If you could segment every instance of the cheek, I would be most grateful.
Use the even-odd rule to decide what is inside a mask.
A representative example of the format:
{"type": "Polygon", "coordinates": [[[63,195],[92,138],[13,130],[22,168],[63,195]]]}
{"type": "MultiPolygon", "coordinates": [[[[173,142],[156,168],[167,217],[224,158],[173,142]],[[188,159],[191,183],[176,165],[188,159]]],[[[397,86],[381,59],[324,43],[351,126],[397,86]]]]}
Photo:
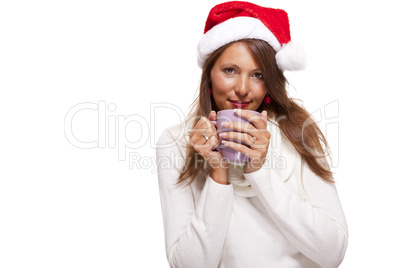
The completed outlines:
{"type": "Polygon", "coordinates": [[[252,90],[253,94],[256,98],[258,98],[262,97],[266,95],[267,91],[263,82],[259,81],[252,81],[254,82],[252,86],[252,90]]]}
{"type": "Polygon", "coordinates": [[[258,100],[258,102],[262,102],[264,99],[266,95],[267,91],[267,89],[266,91],[264,86],[263,88],[259,88],[259,90],[255,92],[255,94],[254,95],[256,100],[258,100]]]}
{"type": "Polygon", "coordinates": [[[262,91],[261,90],[260,97],[262,99],[266,96],[267,92],[265,89],[262,91]]]}
{"type": "Polygon", "coordinates": [[[215,76],[211,76],[212,81],[212,85],[214,89],[214,91],[222,93],[224,93],[231,90],[233,82],[232,79],[225,78],[224,76],[220,75],[213,75],[215,76]]]}

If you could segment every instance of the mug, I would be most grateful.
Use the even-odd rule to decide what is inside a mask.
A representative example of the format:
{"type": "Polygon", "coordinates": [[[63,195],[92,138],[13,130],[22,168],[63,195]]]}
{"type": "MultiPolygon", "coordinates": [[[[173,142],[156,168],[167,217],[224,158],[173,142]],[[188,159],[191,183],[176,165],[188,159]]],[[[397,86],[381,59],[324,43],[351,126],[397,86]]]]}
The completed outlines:
{"type": "MultiPolygon", "coordinates": [[[[222,110],[217,112],[217,121],[210,121],[217,127],[217,131],[219,140],[219,146],[214,150],[220,152],[224,158],[228,160],[232,164],[236,165],[241,166],[245,165],[249,160],[247,156],[242,153],[237,151],[232,148],[226,146],[222,143],[222,139],[219,135],[220,133],[225,132],[233,131],[235,130],[222,126],[222,122],[233,122],[248,123],[249,121],[234,112],[234,109],[229,109],[227,110],[222,110]]],[[[260,113],[256,111],[252,110],[244,110],[255,114],[256,115],[260,115],[260,113]]],[[[234,142],[241,143],[241,142],[236,140],[226,139],[234,142]]],[[[244,145],[249,146],[246,144],[242,143],[244,145]]]]}

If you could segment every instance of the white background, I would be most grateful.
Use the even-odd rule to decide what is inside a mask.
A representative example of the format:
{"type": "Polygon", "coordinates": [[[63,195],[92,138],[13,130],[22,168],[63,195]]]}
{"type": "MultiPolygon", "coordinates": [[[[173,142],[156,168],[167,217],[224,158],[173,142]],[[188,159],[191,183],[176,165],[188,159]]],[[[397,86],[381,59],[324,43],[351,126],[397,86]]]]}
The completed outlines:
{"type": "MultiPolygon", "coordinates": [[[[196,64],[196,49],[209,8],[222,1],[17,1],[1,1],[0,11],[0,267],[168,267],[165,255],[161,214],[155,162],[154,143],[165,127],[181,122],[197,92],[200,72],[196,64]],[[98,140],[97,148],[85,149],[76,140],[88,142],[98,140]],[[170,108],[151,109],[153,104],[166,103],[170,108]],[[73,114],[76,107],[87,108],[73,114]],[[67,135],[74,133],[75,142],[67,135]],[[129,156],[134,159],[130,168],[129,156]]],[[[401,40],[400,36],[401,14],[398,1],[282,1],[255,1],[261,5],[284,8],[289,14],[293,41],[304,46],[309,59],[309,68],[304,71],[286,74],[291,84],[290,95],[301,99],[309,112],[322,111],[327,104],[339,104],[332,119],[332,137],[328,137],[335,150],[337,164],[334,168],[339,193],[349,225],[349,246],[342,267],[401,267],[400,249],[402,218],[400,214],[402,202],[400,164],[400,112],[401,40]]],[[[326,121],[319,124],[325,128],[326,121]]]]}

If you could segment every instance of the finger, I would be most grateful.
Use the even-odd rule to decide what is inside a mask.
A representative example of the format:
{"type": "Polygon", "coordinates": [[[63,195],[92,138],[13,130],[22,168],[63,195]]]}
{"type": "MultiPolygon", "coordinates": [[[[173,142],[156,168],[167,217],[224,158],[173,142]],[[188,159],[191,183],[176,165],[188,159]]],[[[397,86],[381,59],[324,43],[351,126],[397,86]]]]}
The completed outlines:
{"type": "Polygon", "coordinates": [[[240,116],[246,119],[252,123],[256,128],[261,129],[266,128],[266,124],[264,124],[264,119],[261,118],[261,115],[257,115],[249,111],[247,111],[240,109],[235,109],[235,112],[240,116]]]}
{"type": "Polygon", "coordinates": [[[215,148],[219,145],[219,142],[217,134],[216,129],[214,129],[208,128],[205,132],[205,136],[203,133],[201,138],[206,140],[206,144],[208,144],[210,148],[214,149],[215,148]]]}
{"type": "Polygon", "coordinates": [[[191,135],[190,133],[191,136],[198,134],[196,135],[199,136],[199,134],[205,132],[207,128],[208,128],[210,124],[213,124],[205,117],[201,117],[200,119],[191,131],[191,135]]]}
{"type": "Polygon", "coordinates": [[[216,136],[216,131],[212,129],[213,128],[209,126],[201,132],[199,132],[199,135],[198,135],[201,141],[200,144],[204,144],[209,141],[212,137],[216,136]]]}
{"type": "Polygon", "coordinates": [[[215,127],[213,127],[209,126],[209,127],[205,129],[198,129],[197,134],[198,135],[194,135],[191,139],[193,147],[197,149],[198,151],[205,150],[211,150],[217,147],[219,144],[215,127]]]}
{"type": "Polygon", "coordinates": [[[262,140],[257,140],[257,137],[253,136],[251,136],[247,133],[239,132],[223,132],[218,135],[224,140],[233,141],[239,143],[241,143],[248,146],[253,149],[261,149],[265,150],[268,146],[269,144],[265,138],[262,140]]]}
{"type": "Polygon", "coordinates": [[[249,123],[233,122],[224,122],[223,121],[222,126],[230,130],[233,130],[233,132],[244,132],[250,135],[251,136],[256,136],[256,137],[261,139],[261,135],[264,134],[265,134],[269,131],[265,128],[261,129],[256,129],[255,126],[249,123]]]}
{"type": "Polygon", "coordinates": [[[206,117],[202,116],[204,117],[201,117],[197,124],[197,127],[200,129],[204,129],[208,127],[208,123],[209,121],[206,117]]]}
{"type": "Polygon", "coordinates": [[[209,115],[209,119],[208,119],[205,117],[203,117],[204,124],[203,125],[204,128],[210,130],[208,131],[216,132],[216,125],[212,122],[210,121],[217,121],[213,119],[215,118],[216,120],[216,112],[212,111],[211,111],[209,115]]]}
{"type": "Polygon", "coordinates": [[[197,145],[194,147],[199,154],[206,160],[211,164],[210,162],[210,158],[213,157],[217,157],[219,158],[220,153],[217,152],[212,149],[216,148],[219,143],[219,140],[214,136],[204,144],[201,145],[197,145]],[[216,146],[214,145],[217,144],[216,146]]]}
{"type": "Polygon", "coordinates": [[[224,140],[233,141],[249,145],[253,144],[255,141],[255,139],[253,137],[246,133],[240,132],[223,132],[218,135],[224,140]]]}
{"type": "Polygon", "coordinates": [[[219,144],[219,140],[214,136],[207,141],[203,138],[200,138],[198,142],[194,146],[195,149],[200,152],[208,152],[214,150],[219,144]]]}
{"type": "Polygon", "coordinates": [[[246,146],[242,144],[230,141],[224,140],[222,140],[222,143],[226,146],[231,148],[246,155],[251,155],[252,152],[253,154],[253,150],[246,146]]]}
{"type": "Polygon", "coordinates": [[[218,137],[215,135],[211,137],[209,141],[211,145],[211,149],[213,150],[217,148],[218,147],[220,143],[218,137]]]}

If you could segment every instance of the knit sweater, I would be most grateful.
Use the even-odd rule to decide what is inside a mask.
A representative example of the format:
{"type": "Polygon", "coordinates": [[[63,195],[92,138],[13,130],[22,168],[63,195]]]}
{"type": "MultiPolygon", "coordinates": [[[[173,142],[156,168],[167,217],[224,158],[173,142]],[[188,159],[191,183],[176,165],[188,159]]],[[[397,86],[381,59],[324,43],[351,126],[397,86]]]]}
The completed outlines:
{"type": "MultiPolygon", "coordinates": [[[[275,124],[269,123],[267,127],[271,134],[271,140],[265,164],[257,171],[243,174],[245,178],[229,178],[229,182],[237,179],[249,184],[255,194],[249,197],[242,195],[233,183],[226,185],[217,183],[208,175],[206,179],[199,176],[190,185],[186,186],[187,182],[176,184],[186,157],[185,146],[189,139],[188,133],[190,124],[183,123],[166,129],[159,138],[156,152],[158,163],[158,177],[164,227],[166,254],[170,267],[213,268],[213,267],[240,268],[272,267],[276,268],[309,267],[338,267],[342,261],[347,247],[348,233],[346,222],[334,182],[328,183],[314,174],[275,124]]],[[[239,172],[228,172],[233,175],[239,172]]]]}

